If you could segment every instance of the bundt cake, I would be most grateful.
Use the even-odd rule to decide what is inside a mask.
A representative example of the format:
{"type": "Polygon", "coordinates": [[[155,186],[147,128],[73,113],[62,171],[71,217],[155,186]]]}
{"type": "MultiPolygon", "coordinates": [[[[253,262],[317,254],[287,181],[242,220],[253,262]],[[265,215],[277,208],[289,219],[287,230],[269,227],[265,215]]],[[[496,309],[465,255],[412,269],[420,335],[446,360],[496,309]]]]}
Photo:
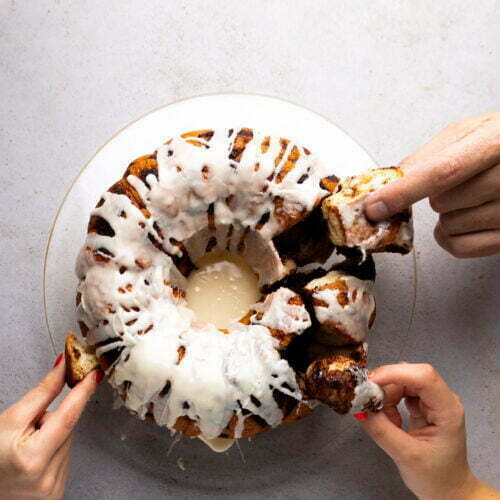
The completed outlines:
{"type": "MultiPolygon", "coordinates": [[[[384,393],[366,377],[366,336],[375,316],[375,301],[371,290],[375,276],[373,260],[359,251],[409,250],[411,243],[410,213],[373,226],[361,216],[362,200],[353,187],[368,191],[400,175],[399,170],[378,170],[341,182],[307,149],[285,138],[267,136],[249,128],[190,132],[169,140],[154,153],[131,162],[123,177],[103,195],[90,217],[87,238],[77,260],[77,315],[87,352],[91,350],[126,407],[140,418],[202,439],[246,437],[301,418],[320,400],[340,413],[380,409],[384,393]],[[262,297],[243,317],[237,318],[224,330],[198,320],[185,302],[186,279],[206,253],[227,251],[242,256],[257,274],[262,297]],[[340,264],[328,265],[332,252],[345,256],[340,264]],[[300,267],[313,262],[317,266],[305,272],[300,267]],[[345,215],[352,209],[355,216],[345,215]]],[[[67,365],[69,381],[79,366],[79,360],[72,357],[67,365]]]]}

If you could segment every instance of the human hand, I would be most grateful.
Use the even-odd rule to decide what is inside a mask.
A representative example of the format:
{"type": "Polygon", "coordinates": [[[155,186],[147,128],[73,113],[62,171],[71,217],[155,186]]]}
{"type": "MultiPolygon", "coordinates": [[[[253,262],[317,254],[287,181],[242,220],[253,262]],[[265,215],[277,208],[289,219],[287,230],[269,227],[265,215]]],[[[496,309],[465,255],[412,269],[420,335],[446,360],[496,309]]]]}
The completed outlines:
{"type": "Polygon", "coordinates": [[[33,498],[56,499],[62,498],[69,465],[72,432],[81,415],[88,400],[102,379],[102,372],[98,371],[91,372],[82,382],[72,389],[54,412],[48,412],[47,408],[61,391],[64,385],[65,363],[62,355],[57,359],[53,368],[39,384],[25,395],[20,401],[0,413],[0,490],[2,498],[15,499],[33,498]]]}
{"type": "Polygon", "coordinates": [[[456,257],[464,258],[492,255],[500,252],[500,111],[494,111],[453,123],[399,164],[406,173],[403,178],[382,188],[371,195],[365,202],[366,217],[374,221],[385,219],[428,196],[432,209],[439,213],[439,219],[434,232],[435,238],[439,245],[456,257]]]}
{"type": "Polygon", "coordinates": [[[456,500],[478,498],[499,498],[500,494],[473,476],[467,463],[464,409],[457,395],[451,391],[436,370],[429,365],[400,363],[381,367],[370,373],[369,378],[374,382],[382,386],[386,394],[382,411],[378,413],[370,413],[362,423],[363,428],[394,461],[407,487],[418,497],[422,499],[456,500]],[[403,430],[401,416],[397,408],[398,403],[404,398],[409,412],[409,431],[403,430]]]}

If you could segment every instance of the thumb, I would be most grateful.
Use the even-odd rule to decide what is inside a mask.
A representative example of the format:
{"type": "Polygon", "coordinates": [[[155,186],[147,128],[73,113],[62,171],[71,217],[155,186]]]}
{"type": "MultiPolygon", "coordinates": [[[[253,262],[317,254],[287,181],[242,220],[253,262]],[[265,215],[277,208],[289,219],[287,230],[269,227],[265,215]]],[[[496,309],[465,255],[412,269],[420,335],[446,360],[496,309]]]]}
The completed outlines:
{"type": "Polygon", "coordinates": [[[427,196],[430,187],[427,179],[408,173],[404,177],[393,182],[377,190],[366,199],[364,206],[366,216],[373,222],[378,222],[388,218],[409,207],[414,203],[427,196]]]}
{"type": "Polygon", "coordinates": [[[368,418],[360,423],[364,430],[375,442],[382,449],[397,463],[402,451],[414,446],[414,439],[403,430],[394,424],[383,411],[376,413],[370,413],[368,418]]]}
{"type": "Polygon", "coordinates": [[[416,165],[406,165],[404,177],[376,191],[365,200],[365,211],[368,218],[375,222],[385,219],[409,207],[414,203],[420,200],[446,191],[464,182],[500,160],[500,149],[496,141],[482,141],[472,134],[464,139],[451,145],[439,153],[416,165]]]}
{"type": "Polygon", "coordinates": [[[403,177],[377,190],[368,197],[365,202],[365,213],[370,220],[377,222],[388,218],[408,208],[417,201],[444,191],[455,185],[456,165],[450,158],[439,156],[417,166],[413,166],[405,170],[403,177]]]}

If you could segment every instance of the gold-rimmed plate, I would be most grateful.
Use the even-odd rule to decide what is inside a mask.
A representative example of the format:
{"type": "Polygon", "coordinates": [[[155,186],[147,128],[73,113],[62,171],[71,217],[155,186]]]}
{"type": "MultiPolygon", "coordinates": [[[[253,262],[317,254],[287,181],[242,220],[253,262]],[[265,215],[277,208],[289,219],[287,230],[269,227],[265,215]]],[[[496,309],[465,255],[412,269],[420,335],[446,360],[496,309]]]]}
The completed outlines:
{"type": "MultiPolygon", "coordinates": [[[[172,135],[195,129],[247,126],[292,139],[313,151],[340,176],[355,174],[376,166],[375,162],[351,137],[327,119],[300,106],[272,97],[248,94],[219,94],[197,97],[173,103],[151,112],[126,126],[101,147],[77,176],[64,198],[56,216],[47,247],[44,274],[45,309],[49,338],[55,353],[62,350],[67,330],[77,331],[74,301],[77,282],[73,267],[77,254],[84,241],[89,214],[104,191],[120,177],[128,164],[137,157],[150,152],[172,135]]],[[[227,486],[239,487],[236,479],[245,468],[247,481],[258,481],[257,470],[276,482],[283,480],[291,473],[302,474],[310,467],[320,468],[333,446],[349,446],[349,435],[359,432],[350,418],[340,417],[326,408],[320,408],[301,422],[290,426],[284,426],[240,444],[247,463],[242,462],[236,448],[218,457],[198,442],[183,438],[171,456],[166,455],[172,439],[166,430],[138,421],[123,410],[116,412],[112,410],[111,391],[104,387],[97,394],[97,405],[92,406],[92,426],[88,431],[103,436],[97,444],[132,461],[149,475],[160,474],[166,463],[175,462],[179,456],[194,467],[190,487],[204,489],[216,477],[227,486]],[[216,467],[222,459],[224,467],[216,467]],[[304,459],[309,465],[304,469],[304,459]]],[[[408,337],[415,303],[416,265],[413,256],[402,257],[392,254],[376,255],[377,271],[377,319],[370,335],[370,365],[374,366],[400,360],[408,337]]],[[[75,172],[79,162],[73,158],[75,172]]]]}

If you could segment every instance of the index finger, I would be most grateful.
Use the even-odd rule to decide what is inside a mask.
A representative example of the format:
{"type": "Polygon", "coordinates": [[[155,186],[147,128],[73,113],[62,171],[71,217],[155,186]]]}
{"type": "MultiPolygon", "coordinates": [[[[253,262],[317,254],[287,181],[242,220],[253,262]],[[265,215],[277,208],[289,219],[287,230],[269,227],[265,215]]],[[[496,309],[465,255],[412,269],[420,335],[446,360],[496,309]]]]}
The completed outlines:
{"type": "Polygon", "coordinates": [[[102,379],[102,372],[98,370],[89,373],[84,380],[77,384],[68,394],[51,416],[45,425],[40,429],[39,438],[43,443],[44,449],[51,455],[64,443],[71,433],[76,425],[89,399],[102,379]]]}
{"type": "Polygon", "coordinates": [[[451,144],[440,153],[426,159],[422,164],[408,167],[405,171],[404,177],[378,190],[368,197],[365,203],[365,212],[369,219],[376,221],[385,219],[407,208],[417,201],[450,189],[462,183],[483,170],[490,167],[500,161],[500,141],[497,135],[493,134],[485,139],[478,134],[472,133],[461,141],[451,144]]]}
{"type": "Polygon", "coordinates": [[[437,412],[437,415],[443,415],[448,410],[453,408],[455,403],[454,393],[449,388],[436,370],[430,364],[415,364],[402,363],[398,364],[382,366],[374,371],[370,379],[374,382],[380,385],[393,384],[404,386],[406,395],[420,398],[430,410],[437,412]]]}

